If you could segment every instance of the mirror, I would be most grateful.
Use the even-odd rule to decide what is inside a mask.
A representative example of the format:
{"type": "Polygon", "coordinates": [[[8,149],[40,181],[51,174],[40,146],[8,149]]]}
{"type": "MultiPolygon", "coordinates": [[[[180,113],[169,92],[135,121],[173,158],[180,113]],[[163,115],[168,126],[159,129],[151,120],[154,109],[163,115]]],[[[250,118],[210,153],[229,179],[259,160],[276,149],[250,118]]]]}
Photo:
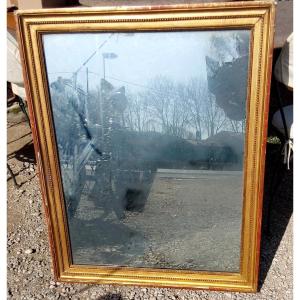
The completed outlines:
{"type": "Polygon", "coordinates": [[[243,202],[243,170],[250,39],[251,30],[228,30],[153,32],[70,33],[44,34],[42,39],[63,191],[67,215],[69,236],[73,263],[80,265],[99,265],[228,272],[240,272],[241,234],[243,202]]]}

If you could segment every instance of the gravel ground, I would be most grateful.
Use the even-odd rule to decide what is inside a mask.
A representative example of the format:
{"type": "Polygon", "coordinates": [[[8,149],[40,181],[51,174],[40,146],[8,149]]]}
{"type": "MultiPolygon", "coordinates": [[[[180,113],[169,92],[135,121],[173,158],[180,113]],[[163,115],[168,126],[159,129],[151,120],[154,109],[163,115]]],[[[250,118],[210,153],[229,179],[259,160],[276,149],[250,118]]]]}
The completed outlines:
{"type": "MultiPolygon", "coordinates": [[[[22,186],[18,188],[14,187],[12,180],[8,179],[8,202],[7,206],[8,220],[7,260],[8,266],[8,299],[128,299],[147,299],[151,300],[160,299],[209,299],[213,300],[230,299],[254,299],[279,300],[292,299],[292,225],[292,172],[285,175],[276,196],[271,220],[271,236],[263,236],[262,245],[260,280],[260,291],[255,294],[182,290],[178,289],[146,288],[103,285],[69,284],[62,284],[54,281],[51,271],[51,258],[49,253],[46,227],[44,222],[38,178],[36,174],[36,167],[30,135],[26,135],[26,123],[22,122],[23,118],[20,114],[9,114],[8,135],[8,162],[13,170],[17,175],[17,180],[22,186]]],[[[267,204],[268,200],[269,174],[273,174],[274,158],[273,151],[268,149],[265,201],[267,204]]]]}

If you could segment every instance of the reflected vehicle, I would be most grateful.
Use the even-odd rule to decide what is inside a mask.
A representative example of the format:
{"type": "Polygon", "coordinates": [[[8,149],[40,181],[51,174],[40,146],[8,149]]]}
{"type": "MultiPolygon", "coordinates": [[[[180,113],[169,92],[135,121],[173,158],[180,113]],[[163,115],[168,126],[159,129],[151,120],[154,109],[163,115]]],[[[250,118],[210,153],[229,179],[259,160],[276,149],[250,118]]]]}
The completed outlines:
{"type": "Polygon", "coordinates": [[[76,45],[81,37],[85,39],[87,56],[91,58],[78,69],[76,55],[57,48],[56,40],[60,35],[44,36],[45,57],[50,85],[51,102],[68,223],[73,262],[77,264],[100,265],[118,265],[135,267],[166,268],[235,272],[239,270],[241,221],[242,217],[243,174],[245,124],[249,47],[249,32],[244,30],[229,30],[219,35],[213,31],[201,32],[174,32],[122,34],[91,33],[87,34],[64,34],[65,43],[76,45]],[[105,61],[96,47],[107,40],[105,53],[118,53],[113,61],[105,61]],[[186,60],[186,69],[184,73],[174,63],[175,57],[186,60]],[[54,73],[53,60],[55,55],[65,59],[54,73]],[[71,72],[70,76],[56,76],[68,68],[81,71],[71,72]],[[189,57],[183,56],[183,49],[193,54],[193,65],[189,57]],[[226,47],[217,46],[224,35],[226,47]],[[161,35],[161,46],[157,45],[157,35],[161,35]],[[237,81],[236,69],[242,70],[237,81]]]}

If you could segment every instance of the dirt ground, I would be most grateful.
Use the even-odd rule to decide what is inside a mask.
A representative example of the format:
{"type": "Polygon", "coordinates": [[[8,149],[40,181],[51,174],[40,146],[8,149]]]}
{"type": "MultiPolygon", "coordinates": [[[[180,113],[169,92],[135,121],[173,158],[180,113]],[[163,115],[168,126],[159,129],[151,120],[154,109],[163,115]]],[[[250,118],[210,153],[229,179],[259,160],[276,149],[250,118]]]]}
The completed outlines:
{"type": "MultiPolygon", "coordinates": [[[[17,113],[17,109],[11,110],[8,116],[8,162],[13,171],[20,186],[16,188],[8,173],[8,189],[7,193],[8,201],[8,242],[7,246],[8,264],[8,299],[150,299],[253,299],[292,299],[292,200],[293,196],[292,183],[292,171],[283,174],[283,180],[277,192],[272,208],[270,234],[263,233],[259,284],[260,290],[255,294],[212,292],[171,289],[127,287],[104,285],[65,284],[54,282],[51,271],[51,258],[49,253],[46,227],[44,221],[39,184],[36,174],[36,165],[31,138],[30,129],[22,113],[17,113]]],[[[172,267],[177,266],[187,267],[183,263],[190,263],[190,268],[201,263],[189,261],[199,250],[190,244],[185,245],[180,238],[184,236],[184,231],[173,237],[173,249],[160,242],[160,253],[170,253],[168,257],[155,257],[149,250],[147,260],[153,265],[166,263],[172,267]],[[186,247],[191,248],[190,254],[186,251],[186,247]],[[188,253],[187,258],[181,253],[188,253]]],[[[156,232],[159,226],[144,225],[135,212],[127,215],[123,222],[122,226],[128,226],[131,232],[138,227],[144,226],[147,231],[149,240],[157,238],[156,232]]],[[[267,152],[267,168],[265,190],[265,205],[267,208],[270,192],[270,181],[275,167],[276,145],[269,145],[267,152]]],[[[168,181],[168,176],[158,176],[154,182],[153,189],[150,193],[154,203],[152,207],[145,205],[144,214],[151,218],[158,198],[157,194],[168,181]]],[[[176,205],[171,211],[169,220],[165,216],[165,212],[170,210],[168,206],[159,208],[161,212],[162,226],[166,226],[171,223],[182,222],[177,216],[176,205]]],[[[190,189],[189,185],[194,181],[177,180],[176,185],[182,189],[190,189]]],[[[204,220],[202,224],[204,232],[214,220],[204,220]]],[[[91,204],[82,202],[80,210],[88,209],[91,204]]],[[[200,212],[193,212],[191,216],[186,216],[193,220],[200,212]]],[[[162,235],[166,234],[162,229],[160,232],[162,240],[171,237],[162,235]]],[[[140,245],[137,233],[132,242],[140,245]]],[[[212,259],[208,257],[206,263],[214,267],[212,259]]],[[[78,259],[84,247],[78,247],[78,259]]],[[[191,198],[199,192],[193,190],[190,194],[191,198]]],[[[228,215],[238,213],[228,211],[225,206],[225,211],[228,215]]],[[[217,226],[225,226],[221,219],[217,226]]],[[[233,255],[230,264],[237,258],[233,255]]],[[[200,228],[194,228],[194,235],[200,228]]],[[[212,207],[207,206],[207,214],[212,207]]],[[[224,241],[224,237],[220,237],[220,242],[224,241]]],[[[208,240],[208,231],[206,243],[212,242],[208,240]]],[[[133,250],[133,257],[137,253],[133,250]]],[[[216,219],[221,216],[216,214],[216,219]]],[[[225,257],[231,257],[226,253],[225,257]]]]}

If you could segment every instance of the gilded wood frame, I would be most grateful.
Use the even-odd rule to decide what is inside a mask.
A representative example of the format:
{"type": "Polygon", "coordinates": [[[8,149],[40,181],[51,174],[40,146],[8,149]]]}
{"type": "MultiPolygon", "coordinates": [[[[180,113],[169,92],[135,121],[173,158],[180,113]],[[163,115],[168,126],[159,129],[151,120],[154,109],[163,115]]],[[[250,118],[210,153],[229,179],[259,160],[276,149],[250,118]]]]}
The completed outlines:
{"type": "Polygon", "coordinates": [[[273,44],[274,18],[274,3],[269,1],[241,2],[179,5],[88,8],[78,8],[50,10],[23,11],[17,12],[17,26],[19,33],[19,40],[24,68],[24,75],[29,106],[41,187],[51,249],[54,275],[57,280],[65,282],[106,283],[168,287],[193,288],[253,292],[257,290],[260,247],[265,156],[269,93],[273,44]],[[240,269],[239,273],[208,272],[122,267],[111,267],[76,265],[72,263],[60,173],[51,112],[49,105],[49,96],[41,37],[44,32],[87,32],[113,30],[118,31],[131,31],[191,29],[226,29],[231,28],[250,29],[252,33],[248,89],[246,143],[245,144],[244,190],[240,269]]]}

